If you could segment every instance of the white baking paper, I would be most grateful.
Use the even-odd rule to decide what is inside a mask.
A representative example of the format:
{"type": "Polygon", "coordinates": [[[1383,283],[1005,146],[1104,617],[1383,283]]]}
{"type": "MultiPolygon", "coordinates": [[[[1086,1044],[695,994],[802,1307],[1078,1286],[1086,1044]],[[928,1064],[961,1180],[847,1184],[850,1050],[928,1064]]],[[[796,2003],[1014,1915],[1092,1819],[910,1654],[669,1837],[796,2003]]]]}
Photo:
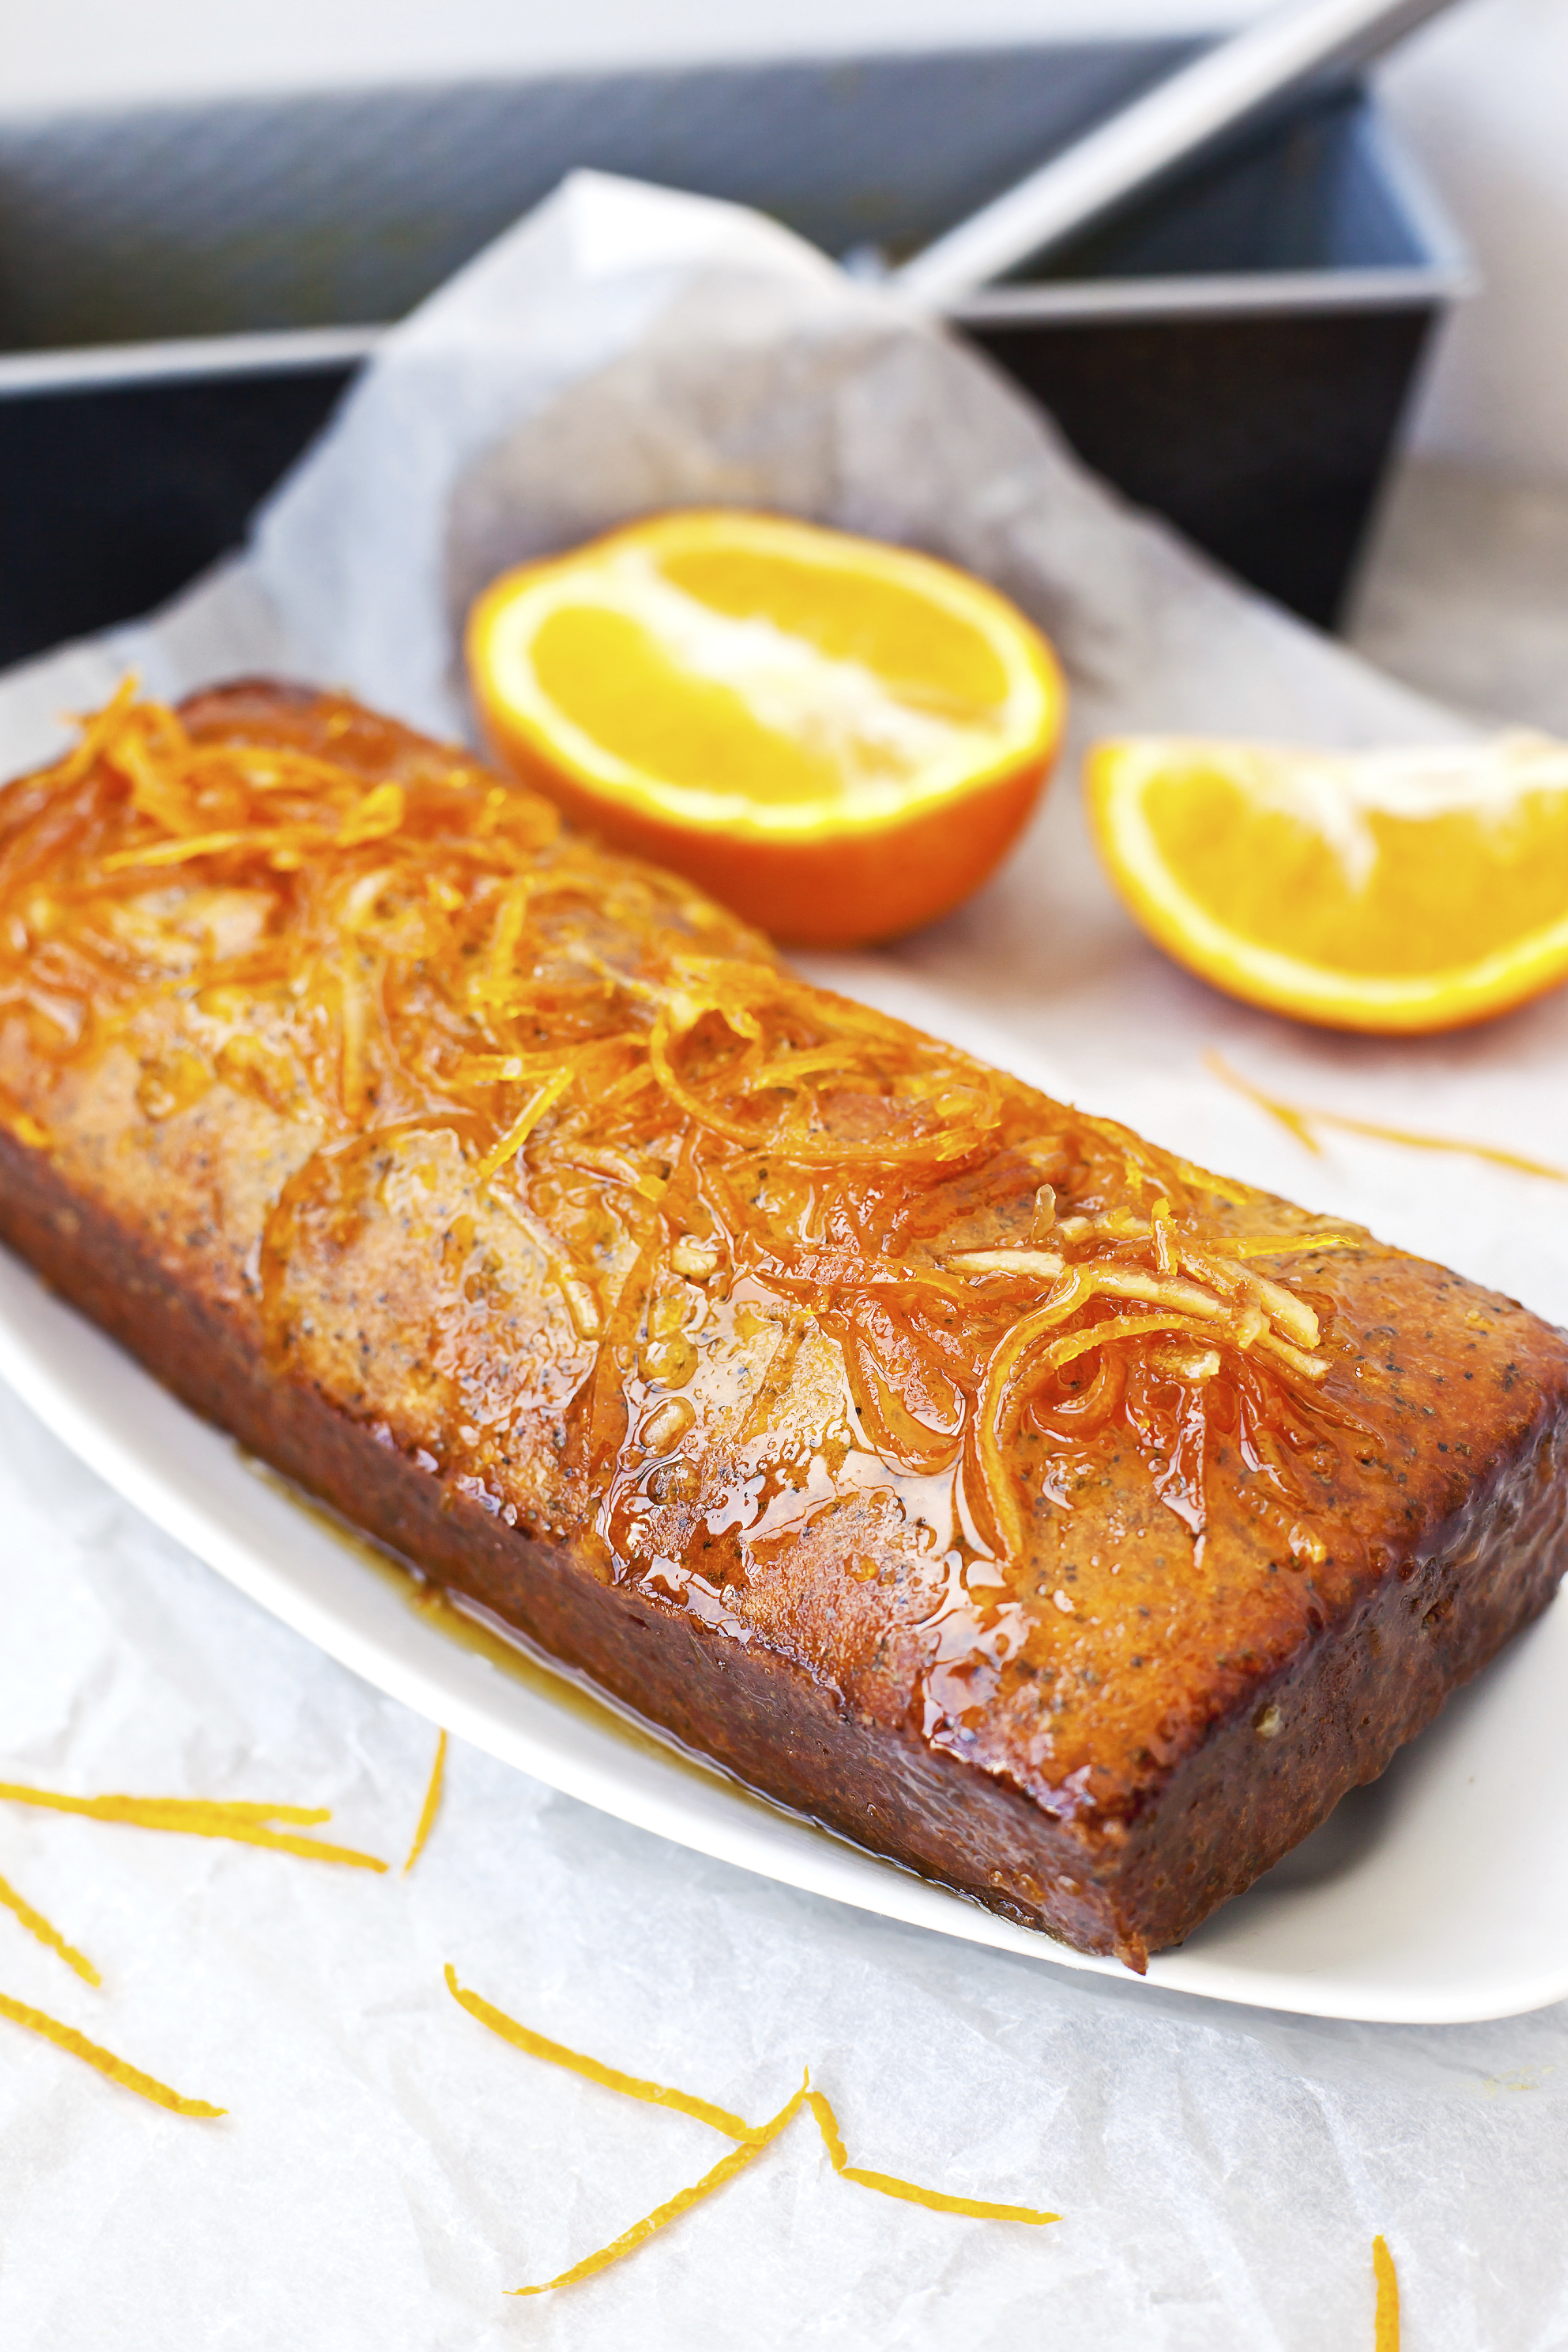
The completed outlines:
{"type": "MultiPolygon", "coordinates": [[[[0,2344],[8,2352],[570,2348],[572,2352],[962,2346],[975,2352],[1373,2352],[1375,2232],[1397,2259],[1407,2352],[1542,2352],[1568,2344],[1568,2014],[1419,2031],[1279,2019],[1061,1971],[845,1911],[666,1845],[457,1748],[434,1836],[407,1879],[0,1805],[0,1871],[104,1971],[94,1992],[0,1910],[0,1987],[229,2115],[215,2124],[161,2113],[0,2017],[0,2344]],[[836,2105],[852,2161],[967,2194],[1059,2209],[1050,2230],[941,2217],[836,2180],[807,2121],[720,2195],[613,2272],[550,2298],[507,2300],[603,2242],[716,2162],[726,2144],[683,2117],[632,2104],[504,2047],[455,2006],[442,1982],[443,1964],[539,2031],[762,2120],[810,2068],[836,2105]]],[[[62,711],[100,700],[130,661],[163,694],[237,671],[294,669],[448,731],[465,725],[455,638],[466,597],[499,565],[661,505],[747,501],[915,542],[990,575],[1046,625],[1075,693],[1072,745],[1041,818],[998,882],[950,921],[888,953],[814,967],[958,1037],[1000,1038],[1057,1087],[1200,1159],[1339,1212],[1568,1318],[1562,1189],[1505,1171],[1343,1138],[1317,1160],[1203,1068],[1210,1045],[1272,1089],[1355,1114],[1568,1160],[1563,997],[1460,1037],[1399,1045],[1318,1035],[1234,1005],[1179,973],[1137,936],[1101,880],[1075,807],[1076,751],[1104,728],[1196,729],[1354,743],[1451,734],[1458,724],[1237,587],[1097,485],[988,367],[764,222],[722,206],[582,175],[402,326],[261,520],[254,549],[155,620],[28,666],[0,683],[0,765],[7,773],[57,748],[62,711]]],[[[0,1776],[52,1786],[330,1805],[332,1835],[401,1862],[419,1811],[434,1732],[255,1610],[139,1517],[0,1398],[0,1776]]]]}

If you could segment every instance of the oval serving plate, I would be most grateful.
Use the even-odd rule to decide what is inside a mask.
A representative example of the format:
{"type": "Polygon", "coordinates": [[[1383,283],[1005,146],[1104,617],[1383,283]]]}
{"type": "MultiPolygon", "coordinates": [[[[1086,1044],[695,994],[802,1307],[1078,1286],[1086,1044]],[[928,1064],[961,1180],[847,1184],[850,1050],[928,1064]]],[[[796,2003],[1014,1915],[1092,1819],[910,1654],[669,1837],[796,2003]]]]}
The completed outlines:
{"type": "MultiPolygon", "coordinates": [[[[197,1418],[8,1254],[0,1250],[0,1371],[56,1434],[149,1518],[261,1605],[390,1696],[561,1791],[716,1858],[882,1916],[1063,1967],[1129,1979],[1117,1963],[1080,1956],[772,1807],[618,1715],[563,1675],[520,1655],[517,1673],[497,1663],[496,1643],[457,1638],[414,1600],[415,1589],[197,1418]]],[[[1377,1787],[1349,1799],[1322,1830],[1178,1950],[1154,1958],[1146,1982],[1188,1994],[1321,2015],[1390,2021],[1446,2022],[1518,2013],[1568,1995],[1568,1874],[1552,1863],[1563,1839],[1555,1789],[1562,1688],[1568,1675],[1568,1611],[1559,1604],[1405,1752],[1377,1787]]]]}

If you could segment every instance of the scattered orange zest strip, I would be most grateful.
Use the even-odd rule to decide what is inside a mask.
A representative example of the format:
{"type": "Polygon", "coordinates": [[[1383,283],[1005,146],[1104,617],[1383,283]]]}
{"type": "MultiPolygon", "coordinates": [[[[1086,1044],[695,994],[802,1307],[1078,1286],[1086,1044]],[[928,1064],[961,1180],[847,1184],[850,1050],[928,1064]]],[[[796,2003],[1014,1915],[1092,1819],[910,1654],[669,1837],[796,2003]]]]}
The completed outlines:
{"type": "Polygon", "coordinates": [[[1052,2223],[1062,2217],[1053,2212],[986,2200],[971,2200],[921,2187],[894,2176],[850,2166],[834,2113],[824,2094],[808,2088],[804,2095],[817,2121],[833,2168],[841,2178],[891,2197],[918,2204],[933,2210],[972,2218],[1011,2221],[1038,2226],[1052,2223]]]}
{"type": "Polygon", "coordinates": [[[834,2112],[825,2095],[810,2088],[810,2075],[777,2115],[760,2126],[749,2126],[737,2116],[674,2088],[626,2074],[538,2034],[463,1987],[449,1963],[444,1971],[449,1990],[467,2011],[515,2047],[631,2097],[681,2111],[739,2143],[735,2149],[707,2173],[606,2246],[550,2281],[509,2292],[519,2295],[538,2294],[578,2282],[636,2250],[648,2238],[720,2187],[783,2132],[803,2105],[810,2107],[835,2172],[858,2185],[939,2212],[1044,2226],[1061,2218],[1049,2211],[953,2196],[881,2173],[850,2166],[834,2112]]]}
{"type": "Polygon", "coordinates": [[[23,1927],[41,1943],[53,1951],[86,1982],[95,1987],[101,1985],[100,1972],[86,1957],[68,1943],[45,1916],[32,1906],[9,1882],[0,1876],[0,1903],[14,1914],[23,1927]]]}
{"type": "Polygon", "coordinates": [[[679,2090],[630,2075],[537,2033],[460,1985],[450,1963],[445,1969],[447,1987],[460,2005],[495,2033],[526,2053],[576,2073],[609,2089],[646,2103],[674,2108],[739,2142],[761,2142],[756,2130],[737,2116],[679,2090]]]}
{"type": "Polygon", "coordinates": [[[513,2295],[526,2296],[546,2293],[575,2283],[606,2268],[638,2249],[649,2238],[717,2189],[747,2166],[787,2126],[801,2105],[806,2092],[802,2086],[777,2115],[716,2163],[706,2174],[628,2229],[617,2239],[549,2282],[507,2291],[513,2295]]]}
{"type": "Polygon", "coordinates": [[[0,1992],[0,2014],[88,2063],[112,2081],[155,2104],[183,2116],[212,2119],[225,2115],[227,2110],[199,2100],[189,2099],[132,2066],[64,2023],[0,1992]]]}
{"type": "Polygon", "coordinates": [[[321,1861],[385,1872],[387,1863],[368,1853],[281,1832],[268,1825],[278,1821],[308,1825],[330,1820],[329,1809],[167,1798],[141,1798],[114,1794],[92,1798],[77,1797],[21,1784],[0,1782],[0,1799],[58,1811],[97,1820],[172,1832],[232,1840],[321,1861]]]}
{"type": "Polygon", "coordinates": [[[1231,1068],[1218,1052],[1211,1049],[1203,1057],[1211,1073],[1255,1103],[1282,1124],[1309,1152],[1321,1157],[1322,1146],[1311,1131],[1312,1125],[1323,1126],[1415,1149],[1468,1156],[1558,1182],[1568,1183],[1568,1171],[1503,1149],[1407,1130],[1307,1106],[1297,1106],[1264,1093],[1231,1068]]]}
{"type": "Polygon", "coordinates": [[[1395,2265],[1385,2239],[1380,2233],[1373,2240],[1373,2260],[1376,2288],[1375,2352],[1399,2352],[1400,2332],[1398,2288],[1395,2265]]]}
{"type": "Polygon", "coordinates": [[[434,1823],[442,1798],[448,1733],[443,1727],[439,1733],[430,1776],[422,1809],[409,1852],[403,1866],[403,1874],[410,1873],[422,1853],[434,1823]]]}

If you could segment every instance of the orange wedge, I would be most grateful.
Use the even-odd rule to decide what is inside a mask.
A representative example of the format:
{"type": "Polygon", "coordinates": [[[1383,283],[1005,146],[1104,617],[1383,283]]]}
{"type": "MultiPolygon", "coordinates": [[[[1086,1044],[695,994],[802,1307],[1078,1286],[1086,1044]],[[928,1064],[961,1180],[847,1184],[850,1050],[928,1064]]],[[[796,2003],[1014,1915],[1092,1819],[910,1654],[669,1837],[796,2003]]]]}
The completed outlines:
{"type": "Polygon", "coordinates": [[[1473,1024],[1519,1004],[1568,978],[1568,745],[1521,732],[1481,742],[1354,753],[1153,737],[1106,742],[1091,751],[1085,776],[1092,822],[1111,875],[1138,922],[1176,960],[1234,996],[1321,1025],[1383,1034],[1423,1034],[1473,1024]]]}
{"type": "Polygon", "coordinates": [[[683,872],[743,916],[793,944],[842,947],[894,936],[950,910],[990,875],[1029,817],[1057,748],[1065,701],[1061,675],[1047,642],[1004,597],[960,571],[907,550],[747,510],[691,510],[643,520],[566,555],[506,573],[476,602],[466,634],[470,676],[482,722],[498,760],[606,840],[683,872]]]}

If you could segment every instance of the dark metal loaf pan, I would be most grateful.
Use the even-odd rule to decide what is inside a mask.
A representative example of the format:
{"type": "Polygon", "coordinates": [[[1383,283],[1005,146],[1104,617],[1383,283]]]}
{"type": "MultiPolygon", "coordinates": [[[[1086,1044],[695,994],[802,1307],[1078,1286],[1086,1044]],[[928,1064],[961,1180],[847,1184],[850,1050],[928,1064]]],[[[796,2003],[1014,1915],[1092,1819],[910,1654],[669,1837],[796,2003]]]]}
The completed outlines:
{"type": "MultiPolygon", "coordinates": [[[[836,254],[873,241],[893,253],[915,247],[1192,53],[1192,41],[1126,40],[675,70],[565,75],[492,83],[0,120],[0,662],[151,607],[240,538],[250,510],[324,419],[383,323],[398,317],[579,163],[756,204],[836,254]]],[[[1050,407],[1091,463],[1242,573],[1316,620],[1331,622],[1344,591],[1426,337],[1465,278],[1463,257],[1393,155],[1369,101],[1353,90],[1321,98],[1176,184],[1055,263],[1048,279],[991,289],[957,313],[963,328],[1050,407]]]]}

